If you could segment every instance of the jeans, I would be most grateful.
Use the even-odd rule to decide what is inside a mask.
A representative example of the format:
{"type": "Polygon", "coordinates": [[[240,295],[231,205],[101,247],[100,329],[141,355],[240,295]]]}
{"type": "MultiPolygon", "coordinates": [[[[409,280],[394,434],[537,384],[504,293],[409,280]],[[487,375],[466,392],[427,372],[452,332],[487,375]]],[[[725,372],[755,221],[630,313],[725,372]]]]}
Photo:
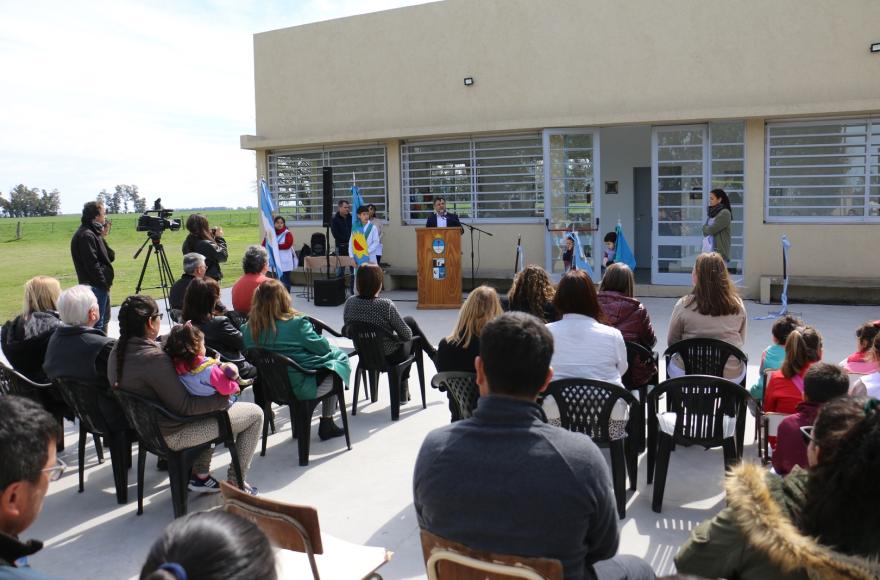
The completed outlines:
{"type": "Polygon", "coordinates": [[[290,292],[292,284],[290,278],[292,272],[288,271],[289,272],[283,272],[279,278],[279,280],[284,286],[287,291],[290,292]]]}
{"type": "Polygon", "coordinates": [[[635,556],[618,554],[610,559],[598,562],[593,565],[593,569],[598,580],[651,580],[656,577],[650,565],[645,561],[635,556]]]}
{"type": "Polygon", "coordinates": [[[107,334],[111,311],[110,304],[110,296],[109,289],[104,289],[92,286],[91,288],[97,299],[99,308],[99,318],[94,327],[96,329],[101,330],[107,334]]]}

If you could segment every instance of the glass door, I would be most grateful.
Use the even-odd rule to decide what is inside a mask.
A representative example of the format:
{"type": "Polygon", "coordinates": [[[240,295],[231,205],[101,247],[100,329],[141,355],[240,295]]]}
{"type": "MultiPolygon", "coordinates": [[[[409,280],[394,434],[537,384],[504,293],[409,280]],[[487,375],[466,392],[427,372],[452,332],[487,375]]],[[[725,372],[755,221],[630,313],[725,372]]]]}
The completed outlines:
{"type": "Polygon", "coordinates": [[[546,230],[545,238],[545,268],[557,279],[565,270],[563,255],[566,234],[573,229],[577,234],[586,259],[593,269],[593,278],[598,281],[600,277],[601,256],[599,230],[600,201],[599,196],[599,131],[592,129],[548,129],[543,132],[543,158],[545,202],[544,206],[546,230]]]}
{"type": "Polygon", "coordinates": [[[709,145],[707,125],[653,127],[652,132],[652,189],[654,221],[655,226],[652,231],[652,284],[688,285],[692,283],[691,272],[697,256],[702,252],[702,230],[707,200],[705,185],[709,183],[708,151],[709,145]]]}

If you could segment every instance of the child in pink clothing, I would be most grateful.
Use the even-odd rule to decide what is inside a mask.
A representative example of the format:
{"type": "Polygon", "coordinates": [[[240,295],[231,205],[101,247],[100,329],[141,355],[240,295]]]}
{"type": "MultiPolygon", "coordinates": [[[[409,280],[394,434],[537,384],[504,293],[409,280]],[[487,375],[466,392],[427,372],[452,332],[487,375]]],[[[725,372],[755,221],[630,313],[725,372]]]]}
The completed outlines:
{"type": "Polygon", "coordinates": [[[858,345],[858,350],[841,362],[840,366],[842,366],[847,373],[858,374],[870,374],[880,371],[880,365],[871,354],[872,346],[876,337],[880,332],[880,320],[876,320],[866,322],[857,329],[856,334],[858,345]]]}
{"type": "Polygon", "coordinates": [[[218,393],[226,396],[239,394],[241,387],[251,385],[253,380],[240,379],[237,367],[230,363],[222,363],[216,359],[207,357],[203,333],[197,328],[188,323],[173,327],[166,341],[164,349],[171,357],[181,381],[188,392],[195,396],[211,396],[218,393]]]}

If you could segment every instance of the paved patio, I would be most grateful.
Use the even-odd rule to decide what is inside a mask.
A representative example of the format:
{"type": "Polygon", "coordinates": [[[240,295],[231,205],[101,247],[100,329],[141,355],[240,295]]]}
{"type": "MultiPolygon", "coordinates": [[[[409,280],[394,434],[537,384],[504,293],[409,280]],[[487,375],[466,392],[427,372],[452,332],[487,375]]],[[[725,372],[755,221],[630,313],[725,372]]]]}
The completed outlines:
{"type": "MultiPolygon", "coordinates": [[[[310,466],[298,467],[295,441],[291,437],[287,409],[276,411],[277,434],[271,436],[266,457],[255,456],[249,478],[266,497],[315,506],[319,512],[323,531],[348,541],[389,548],[394,552],[393,560],[379,571],[386,578],[425,578],[417,525],[412,503],[411,479],[414,462],[426,432],[449,423],[445,396],[427,387],[427,409],[421,409],[417,383],[411,384],[413,400],[402,409],[399,422],[391,423],[386,386],[381,387],[378,404],[359,403],[359,415],[350,419],[353,450],[347,451],[341,438],[322,443],[313,429],[310,466]]],[[[60,481],[51,484],[42,514],[25,536],[43,539],[47,546],[31,560],[34,567],[46,573],[69,578],[127,578],[136,576],[152,542],[173,517],[166,474],[155,470],[153,460],[147,461],[145,514],[136,517],[136,470],[130,471],[129,504],[120,507],[115,501],[110,461],[98,466],[92,444],[88,445],[85,492],[77,494],[76,430],[68,423],[63,458],[70,467],[60,481]]],[[[645,483],[645,455],[641,455],[638,491],[629,496],[626,519],[621,521],[621,552],[646,558],[660,575],[672,572],[674,554],[696,524],[717,512],[724,505],[720,486],[724,467],[720,450],[678,449],[672,456],[662,515],[650,510],[651,487],[645,483]]],[[[878,307],[810,305],[794,305],[792,309],[824,334],[826,361],[838,362],[853,350],[855,327],[865,320],[880,317],[878,307]]],[[[417,311],[414,292],[389,292],[403,315],[414,315],[433,343],[437,343],[453,326],[458,311],[417,311]]],[[[754,381],[761,352],[770,339],[770,321],[750,321],[746,353],[750,356],[749,383],[754,381]]],[[[667,324],[675,299],[648,298],[644,301],[652,317],[659,340],[656,350],[664,350],[667,324]]],[[[342,327],[342,307],[318,308],[296,296],[295,307],[336,327],[342,327]]],[[[219,497],[190,494],[190,510],[207,509],[219,504],[219,497]]],[[[213,465],[215,474],[224,474],[229,454],[218,449],[213,465]]],[[[747,429],[745,459],[756,459],[752,425],[747,429]]],[[[767,314],[772,308],[748,302],[749,317],[767,314]]],[[[429,361],[425,367],[428,381],[435,372],[429,361]]],[[[226,290],[223,300],[231,304],[226,290]]],[[[119,335],[114,325],[110,335],[119,335]]],[[[352,392],[347,392],[349,410],[352,392]]]]}

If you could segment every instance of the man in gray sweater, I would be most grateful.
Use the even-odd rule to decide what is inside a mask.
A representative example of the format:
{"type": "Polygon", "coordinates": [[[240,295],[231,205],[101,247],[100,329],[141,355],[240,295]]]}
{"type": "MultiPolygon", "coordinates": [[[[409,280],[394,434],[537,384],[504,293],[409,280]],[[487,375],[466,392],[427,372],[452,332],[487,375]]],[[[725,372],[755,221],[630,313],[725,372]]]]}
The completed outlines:
{"type": "Polygon", "coordinates": [[[496,318],[485,327],[480,336],[480,356],[474,360],[481,397],[473,417],[433,431],[424,440],[414,472],[414,501],[420,526],[434,534],[478,550],[504,554],[558,559],[562,562],[566,578],[654,578],[654,574],[646,563],[632,556],[616,556],[619,534],[612,484],[608,468],[597,446],[587,436],[548,425],[535,398],[552,380],[553,339],[542,322],[527,313],[511,312],[496,318]]]}

